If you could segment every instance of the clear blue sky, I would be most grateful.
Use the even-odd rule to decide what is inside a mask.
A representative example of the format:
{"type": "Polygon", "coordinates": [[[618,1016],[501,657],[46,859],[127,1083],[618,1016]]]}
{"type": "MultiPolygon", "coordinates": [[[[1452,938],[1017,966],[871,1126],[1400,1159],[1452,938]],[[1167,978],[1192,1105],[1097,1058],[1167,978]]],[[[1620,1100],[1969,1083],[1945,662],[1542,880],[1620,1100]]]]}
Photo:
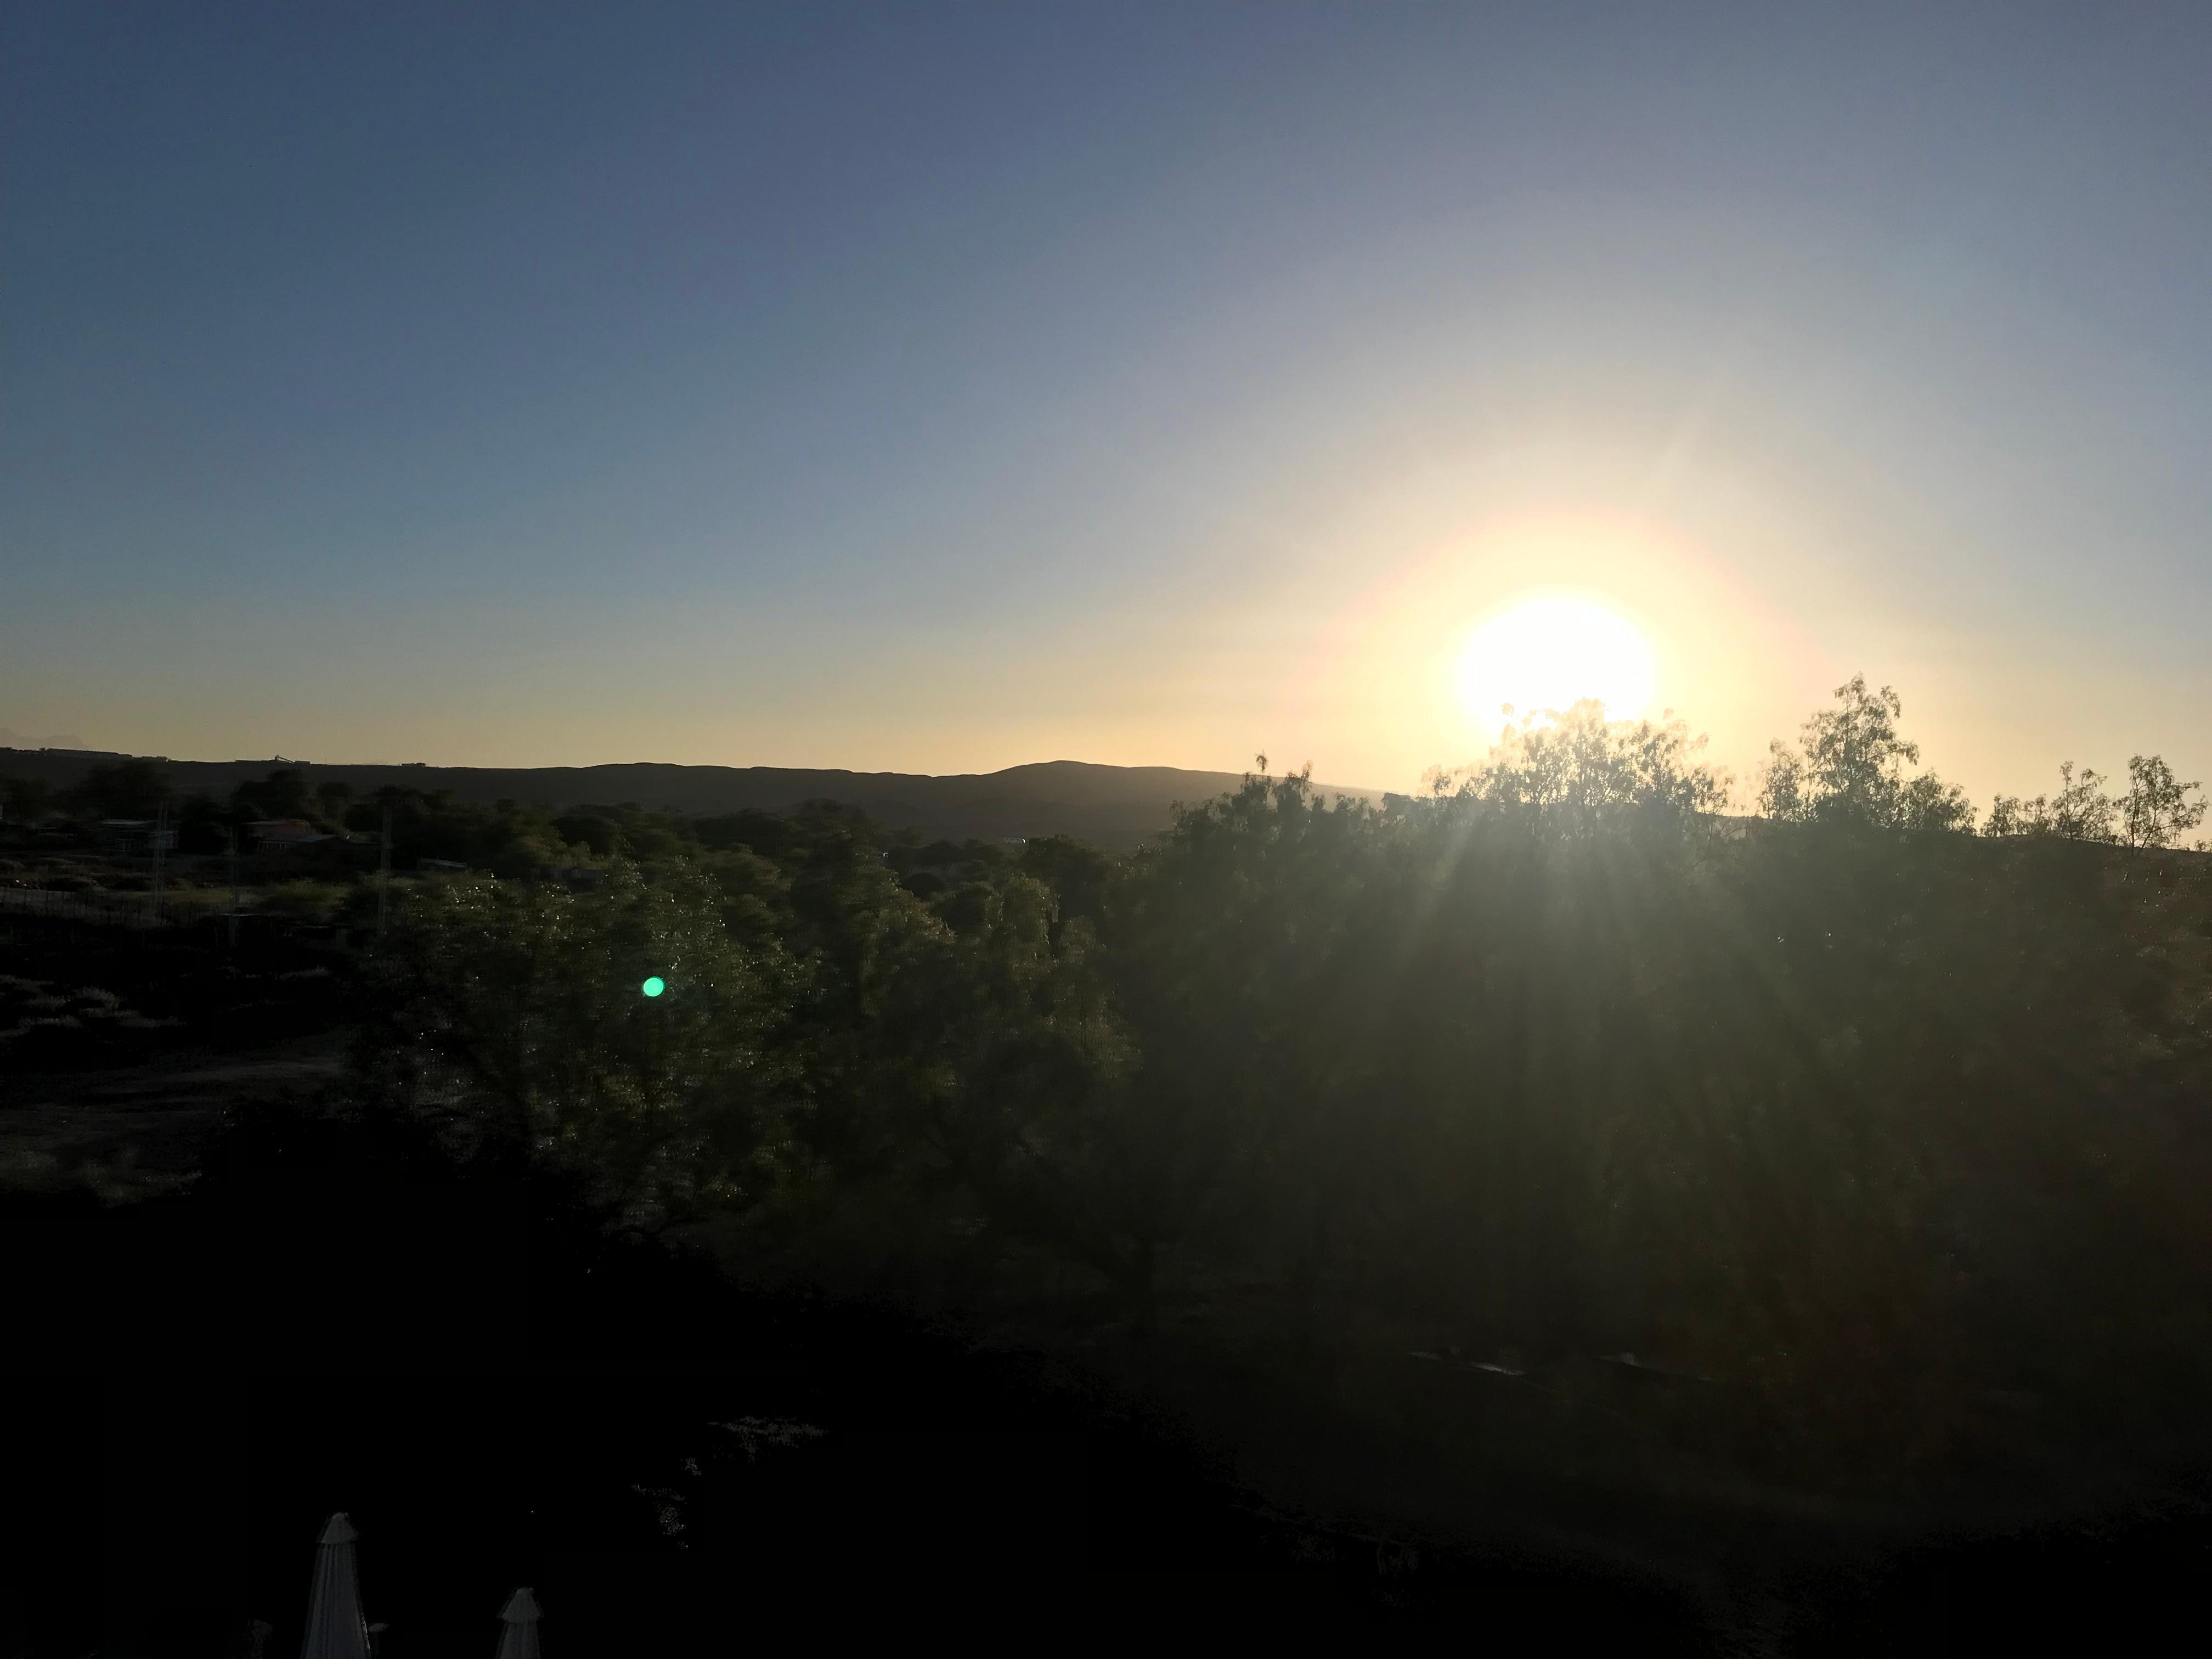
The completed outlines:
{"type": "Polygon", "coordinates": [[[1739,769],[1853,669],[1897,684],[1934,763],[1976,790],[2041,788],[2063,757],[2112,769],[2140,748],[2212,773],[2212,7],[428,6],[377,5],[9,5],[0,27],[0,726],[173,756],[536,763],[645,758],[958,771],[1055,757],[1235,768],[1259,748],[1340,781],[1396,787],[1480,748],[1475,723],[1442,691],[1457,640],[1524,590],[1571,586],[1629,615],[1654,641],[1661,688],[1739,769]]]}

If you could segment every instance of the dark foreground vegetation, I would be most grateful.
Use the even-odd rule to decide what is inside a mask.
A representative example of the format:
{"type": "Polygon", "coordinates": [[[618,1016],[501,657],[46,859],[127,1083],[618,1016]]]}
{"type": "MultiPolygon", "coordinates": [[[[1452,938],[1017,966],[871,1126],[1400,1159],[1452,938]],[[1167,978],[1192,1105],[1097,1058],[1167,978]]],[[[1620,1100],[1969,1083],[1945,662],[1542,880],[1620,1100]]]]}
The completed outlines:
{"type": "MultiPolygon", "coordinates": [[[[1235,785],[1237,775],[1059,761],[1018,766],[990,774],[938,776],[833,770],[636,763],[550,769],[337,764],[282,760],[217,762],[148,760],[76,749],[14,750],[0,747],[0,777],[13,775],[18,788],[47,802],[103,795],[120,806],[105,816],[135,817],[131,794],[100,782],[150,770],[165,783],[172,806],[204,822],[243,794],[264,809],[271,804],[266,775],[279,770],[298,779],[301,793],[328,819],[343,817],[323,803],[375,800],[389,791],[457,802],[465,808],[494,807],[500,802],[647,802],[661,813],[684,817],[726,817],[749,809],[780,812],[809,799],[834,799],[864,811],[882,823],[915,828],[923,841],[1068,834],[1121,851],[1141,845],[1164,823],[1171,800],[1206,797],[1235,785]]],[[[150,815],[161,798],[139,790],[137,803],[150,815]]]]}
{"type": "Polygon", "coordinates": [[[166,1569],[130,1506],[155,1504],[177,1530],[210,1490],[290,1494],[252,1546],[280,1578],[226,1580],[276,1609],[324,1512],[348,1507],[483,1604],[534,1581],[563,1651],[607,1651],[619,1619],[786,1615],[775,1596],[870,1596],[1085,1620],[1198,1595],[1239,1609],[1429,1613],[1695,1648],[1846,1651],[2149,1623],[2202,1577],[2212,1426],[2212,859],[2170,848],[2197,823],[2193,787],[2139,757],[2126,798],[2001,803],[1990,835],[1898,735],[1896,699],[1853,682],[1761,779],[1761,818],[1718,817],[1727,791],[1678,728],[1606,725],[1591,708],[1513,734],[1485,765],[1383,807],[1322,800],[1304,778],[1255,775],[1127,859],[1064,841],[922,847],[836,806],[708,823],[608,808],[558,833],[592,857],[591,881],[544,871],[408,884],[370,949],[335,956],[353,1058],[320,1100],[234,1112],[187,1191],[119,1209],[50,1190],[10,1206],[24,1368],[102,1384],[27,1383],[35,1409],[107,1443],[104,1496],[54,1498],[109,1517],[106,1601],[126,1625],[166,1569]]]}

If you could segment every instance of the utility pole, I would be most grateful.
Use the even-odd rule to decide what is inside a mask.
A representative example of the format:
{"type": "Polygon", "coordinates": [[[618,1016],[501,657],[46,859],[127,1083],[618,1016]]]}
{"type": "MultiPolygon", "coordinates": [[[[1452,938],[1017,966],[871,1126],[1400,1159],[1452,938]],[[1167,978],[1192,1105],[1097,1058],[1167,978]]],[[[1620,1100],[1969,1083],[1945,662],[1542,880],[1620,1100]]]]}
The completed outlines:
{"type": "Polygon", "coordinates": [[[240,899],[238,865],[238,830],[234,824],[228,829],[228,871],[231,892],[229,912],[227,921],[228,948],[234,952],[238,929],[240,899]]]}
{"type": "Polygon", "coordinates": [[[383,806],[380,840],[378,894],[377,933],[380,939],[385,932],[391,859],[392,831],[392,805],[387,799],[383,806]]]}
{"type": "Polygon", "coordinates": [[[158,924],[161,917],[164,890],[164,857],[167,836],[167,809],[165,801],[157,805],[157,817],[152,842],[151,903],[153,919],[158,924]]]}

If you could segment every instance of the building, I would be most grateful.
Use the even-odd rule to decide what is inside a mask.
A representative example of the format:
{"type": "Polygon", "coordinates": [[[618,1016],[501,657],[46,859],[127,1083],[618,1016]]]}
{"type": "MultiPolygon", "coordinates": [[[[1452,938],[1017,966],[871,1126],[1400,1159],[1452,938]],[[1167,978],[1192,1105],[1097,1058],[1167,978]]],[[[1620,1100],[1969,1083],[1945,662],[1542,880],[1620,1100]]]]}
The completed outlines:
{"type": "Polygon", "coordinates": [[[124,856],[149,856],[156,851],[173,852],[177,840],[177,830],[164,827],[156,820],[114,819],[103,820],[100,826],[103,836],[111,842],[113,852],[124,856]]]}
{"type": "Polygon", "coordinates": [[[302,819],[253,821],[246,826],[253,840],[257,854],[265,857],[279,856],[300,848],[334,839],[331,835],[316,830],[311,823],[302,819]]]}

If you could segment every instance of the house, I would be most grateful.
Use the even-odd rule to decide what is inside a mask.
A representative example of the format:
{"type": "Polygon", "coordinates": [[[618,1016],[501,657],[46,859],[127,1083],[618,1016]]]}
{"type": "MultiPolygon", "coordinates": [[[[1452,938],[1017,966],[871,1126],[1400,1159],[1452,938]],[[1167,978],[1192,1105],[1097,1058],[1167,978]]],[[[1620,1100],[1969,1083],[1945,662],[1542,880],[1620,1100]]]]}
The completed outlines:
{"type": "Polygon", "coordinates": [[[248,824],[248,830],[254,839],[257,854],[266,856],[277,856],[302,847],[333,839],[333,836],[316,830],[312,824],[302,819],[256,821],[248,824]]]}
{"type": "Polygon", "coordinates": [[[115,818],[102,820],[100,827],[104,836],[111,841],[114,852],[124,856],[147,856],[158,850],[164,852],[175,850],[177,830],[164,827],[156,820],[137,820],[115,818]]]}

